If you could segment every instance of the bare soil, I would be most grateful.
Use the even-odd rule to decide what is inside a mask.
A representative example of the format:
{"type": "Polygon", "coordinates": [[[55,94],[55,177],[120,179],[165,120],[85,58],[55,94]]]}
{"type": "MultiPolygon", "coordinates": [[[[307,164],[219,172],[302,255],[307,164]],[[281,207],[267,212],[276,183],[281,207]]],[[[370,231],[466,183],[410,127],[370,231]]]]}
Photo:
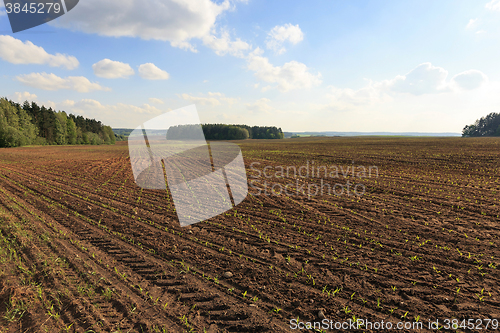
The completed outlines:
{"type": "MultiPolygon", "coordinates": [[[[333,323],[364,319],[373,322],[422,322],[425,331],[430,320],[446,325],[445,319],[500,319],[499,273],[500,199],[500,139],[424,138],[309,138],[278,140],[250,140],[238,142],[243,152],[249,183],[249,195],[240,205],[221,215],[188,227],[180,227],[168,190],[144,190],[135,185],[125,142],[114,146],[34,147],[0,149],[0,332],[292,332],[290,321],[319,322],[325,317],[333,323]],[[348,193],[306,192],[315,185],[362,184],[367,192],[362,195],[348,193]],[[308,165],[310,171],[306,178],[286,171],[308,165]],[[320,167],[332,171],[336,165],[339,177],[326,176],[320,167]],[[371,176],[359,174],[362,166],[373,171],[371,176]]],[[[458,327],[452,331],[469,332],[478,330],[458,327]]],[[[361,327],[355,331],[373,332],[379,330],[361,327]]],[[[400,332],[416,332],[412,328],[400,332]]]]}

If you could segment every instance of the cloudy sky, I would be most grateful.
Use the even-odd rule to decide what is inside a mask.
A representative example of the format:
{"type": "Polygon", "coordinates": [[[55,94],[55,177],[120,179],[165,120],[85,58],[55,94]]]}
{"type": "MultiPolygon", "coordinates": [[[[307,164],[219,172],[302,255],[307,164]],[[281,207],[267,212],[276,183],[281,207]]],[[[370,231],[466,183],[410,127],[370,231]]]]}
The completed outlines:
{"type": "Polygon", "coordinates": [[[48,24],[13,34],[2,2],[0,9],[0,95],[18,101],[33,100],[56,109],[97,119],[114,127],[132,128],[162,113],[195,103],[202,122],[279,126],[285,131],[323,131],[460,132],[465,125],[486,114],[500,110],[500,0],[388,0],[269,1],[259,0],[82,0],[72,11],[48,24]]]}

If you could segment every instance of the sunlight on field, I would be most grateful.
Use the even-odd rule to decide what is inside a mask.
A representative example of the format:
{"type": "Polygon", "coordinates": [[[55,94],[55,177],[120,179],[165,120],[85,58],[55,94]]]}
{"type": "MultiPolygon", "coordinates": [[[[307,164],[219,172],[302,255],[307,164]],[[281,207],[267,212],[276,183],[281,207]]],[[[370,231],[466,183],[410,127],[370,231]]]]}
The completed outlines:
{"type": "Polygon", "coordinates": [[[221,215],[185,228],[180,227],[169,191],[140,189],[134,182],[126,143],[109,146],[55,146],[0,149],[0,258],[1,326],[37,330],[45,329],[108,332],[119,330],[156,332],[207,331],[288,332],[292,318],[302,322],[320,321],[323,317],[338,323],[359,318],[396,323],[401,321],[426,323],[430,320],[450,318],[498,318],[499,213],[500,139],[351,137],[281,139],[235,141],[242,150],[249,182],[249,194],[240,205],[221,215]],[[306,193],[307,186],[363,184],[366,193],[306,193]],[[307,176],[279,172],[280,168],[307,171],[307,176]],[[377,167],[377,174],[359,173],[362,167],[377,167]]]}

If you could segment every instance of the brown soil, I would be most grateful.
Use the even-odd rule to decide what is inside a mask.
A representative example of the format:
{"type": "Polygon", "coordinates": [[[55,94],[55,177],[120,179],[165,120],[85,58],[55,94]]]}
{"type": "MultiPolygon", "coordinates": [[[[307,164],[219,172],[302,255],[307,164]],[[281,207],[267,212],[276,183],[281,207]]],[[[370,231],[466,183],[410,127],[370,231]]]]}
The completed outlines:
{"type": "MultiPolygon", "coordinates": [[[[222,215],[185,228],[180,227],[168,191],[142,190],[134,184],[126,142],[115,146],[33,147],[0,150],[0,332],[291,332],[290,321],[319,322],[322,314],[334,323],[360,318],[374,322],[422,322],[426,329],[430,320],[446,325],[445,319],[457,319],[460,326],[463,319],[500,319],[499,273],[500,139],[422,138],[310,138],[282,140],[251,140],[240,142],[250,182],[249,194],[243,203],[222,215]],[[378,166],[378,176],[359,178],[354,175],[333,178],[311,173],[305,178],[286,175],[286,168],[306,166],[309,160],[309,165],[330,167],[378,166]],[[307,185],[322,184],[363,184],[367,190],[364,195],[326,193],[307,196],[307,185]],[[306,193],[297,193],[296,184],[303,185],[306,193]],[[285,167],[285,175],[276,174],[280,166],[285,167]],[[288,193],[278,193],[287,185],[288,193]]],[[[373,327],[350,331],[377,331],[373,327]]],[[[476,330],[459,328],[453,331],[467,332],[476,330]]]]}

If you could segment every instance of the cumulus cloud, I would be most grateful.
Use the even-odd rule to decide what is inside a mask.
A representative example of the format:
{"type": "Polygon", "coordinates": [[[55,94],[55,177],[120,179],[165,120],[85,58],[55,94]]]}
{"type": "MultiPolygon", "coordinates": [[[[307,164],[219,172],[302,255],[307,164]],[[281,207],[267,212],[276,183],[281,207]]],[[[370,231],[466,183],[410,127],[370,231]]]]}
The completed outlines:
{"type": "Polygon", "coordinates": [[[397,92],[408,93],[416,95],[431,93],[443,92],[448,91],[449,87],[445,81],[449,73],[443,68],[434,66],[428,62],[420,65],[405,75],[400,75],[389,81],[385,82],[389,87],[392,90],[397,92]]]}
{"type": "Polygon", "coordinates": [[[447,80],[448,75],[448,71],[443,68],[434,66],[428,62],[420,65],[405,75],[397,75],[394,79],[384,81],[379,83],[375,83],[376,87],[394,92],[407,93],[415,95],[443,93],[450,92],[456,92],[458,88],[464,90],[471,90],[480,87],[483,83],[487,81],[487,76],[483,73],[477,70],[468,70],[454,76],[451,80],[447,80]]]}
{"type": "Polygon", "coordinates": [[[133,70],[129,64],[124,63],[117,61],[113,61],[109,59],[104,59],[92,65],[93,70],[95,75],[99,77],[110,79],[123,78],[127,78],[127,77],[135,74],[134,70],[133,70]]]}
{"type": "Polygon", "coordinates": [[[491,1],[485,5],[485,9],[486,8],[493,11],[500,11],[500,0],[493,0],[491,1]]]}
{"type": "Polygon", "coordinates": [[[156,66],[152,63],[147,63],[139,66],[139,74],[142,78],[150,80],[166,80],[169,78],[169,74],[166,71],[162,70],[156,66]]]}
{"type": "Polygon", "coordinates": [[[213,97],[200,97],[194,96],[184,93],[179,96],[183,99],[190,101],[197,104],[206,105],[216,106],[221,105],[221,103],[217,98],[213,97]]]}
{"type": "Polygon", "coordinates": [[[82,110],[102,110],[106,109],[114,111],[116,115],[117,111],[119,113],[123,112],[128,109],[136,113],[147,114],[154,114],[162,112],[155,107],[148,104],[144,104],[141,106],[136,106],[122,103],[118,103],[112,106],[108,105],[108,106],[102,105],[99,101],[91,99],[82,99],[82,100],[73,104],[74,108],[82,110]]]}
{"type": "MultiPolygon", "coordinates": [[[[295,61],[288,62],[281,66],[273,66],[267,58],[261,56],[262,52],[263,51],[258,48],[250,53],[247,59],[247,68],[255,72],[255,76],[262,81],[277,84],[272,88],[277,88],[281,91],[284,92],[297,89],[307,89],[321,84],[321,73],[315,74],[310,73],[308,68],[305,64],[295,61]]],[[[272,87],[267,87],[264,89],[268,89],[272,87]]]]}
{"type": "Polygon", "coordinates": [[[108,0],[104,1],[98,0],[86,0],[78,3],[78,10],[71,11],[57,20],[53,20],[50,24],[75,30],[107,36],[118,37],[137,37],[147,40],[156,40],[169,41],[172,46],[197,51],[189,41],[194,38],[201,39],[210,34],[219,15],[232,8],[230,0],[219,1],[216,3],[209,0],[152,0],[148,1],[136,0],[108,0]]]}
{"type": "Polygon", "coordinates": [[[9,96],[9,98],[18,103],[22,103],[25,101],[29,101],[29,102],[33,101],[37,101],[38,99],[37,95],[29,93],[30,92],[24,91],[26,92],[15,92],[13,95],[9,96]]]}
{"type": "Polygon", "coordinates": [[[240,98],[236,98],[226,97],[225,94],[217,92],[215,93],[211,92],[207,92],[209,96],[213,96],[217,98],[222,102],[224,102],[228,104],[230,106],[238,102],[240,98]]]}
{"type": "Polygon", "coordinates": [[[251,112],[256,113],[268,113],[268,114],[275,110],[276,109],[268,104],[272,101],[266,98],[262,98],[252,103],[246,103],[245,105],[247,109],[251,112]]]}
{"type": "Polygon", "coordinates": [[[299,25],[286,24],[282,26],[276,26],[269,32],[266,40],[266,44],[267,48],[275,51],[276,53],[281,54],[287,50],[282,46],[287,41],[295,45],[303,40],[304,35],[299,26],[299,25]]]}
{"type": "Polygon", "coordinates": [[[465,90],[471,90],[479,88],[483,84],[488,80],[486,75],[480,71],[476,70],[470,70],[457,74],[451,80],[461,88],[465,90]]]}
{"type": "Polygon", "coordinates": [[[477,24],[478,20],[477,18],[475,19],[470,19],[467,25],[466,24],[466,29],[471,29],[475,27],[477,24]]]}
{"type": "Polygon", "coordinates": [[[213,50],[214,50],[217,55],[224,55],[229,54],[233,56],[240,57],[244,57],[244,51],[250,50],[251,46],[247,43],[243,41],[241,41],[238,37],[235,41],[231,41],[229,34],[226,30],[222,30],[219,38],[212,34],[205,36],[203,39],[204,46],[205,45],[213,50]]]}
{"type": "Polygon", "coordinates": [[[7,35],[0,35],[0,58],[12,64],[45,64],[54,67],[62,67],[71,70],[76,68],[79,66],[79,62],[76,57],[58,53],[54,55],[47,53],[42,47],[34,45],[33,43],[29,41],[23,42],[20,40],[7,35]]]}
{"type": "Polygon", "coordinates": [[[32,74],[20,75],[15,78],[20,82],[28,86],[40,89],[52,91],[65,89],[68,90],[72,90],[83,93],[95,90],[100,90],[109,91],[110,88],[103,87],[97,83],[93,83],[83,76],[73,76],[62,78],[52,73],[51,74],[43,73],[30,73],[32,74]]]}
{"type": "Polygon", "coordinates": [[[389,102],[402,98],[410,98],[417,99],[422,96],[435,96],[447,93],[457,96],[465,90],[473,90],[479,88],[488,81],[487,75],[477,70],[468,70],[454,76],[451,80],[447,80],[448,72],[443,68],[434,66],[430,63],[423,63],[405,75],[398,75],[392,79],[376,82],[369,80],[366,86],[358,90],[347,88],[340,88],[332,86],[328,86],[329,92],[325,95],[330,101],[328,107],[332,107],[339,110],[350,109],[360,106],[366,107],[389,102]]]}
{"type": "Polygon", "coordinates": [[[154,104],[164,104],[164,101],[160,99],[156,98],[150,98],[148,99],[149,103],[154,104]]]}
{"type": "Polygon", "coordinates": [[[208,92],[207,96],[195,96],[184,93],[178,96],[185,100],[187,100],[197,104],[213,106],[219,106],[226,102],[230,106],[238,102],[240,100],[236,98],[226,97],[225,94],[218,92],[208,92]]]}
{"type": "Polygon", "coordinates": [[[148,104],[138,105],[140,106],[122,103],[112,104],[104,104],[99,101],[92,99],[84,99],[77,101],[67,100],[56,104],[57,108],[78,115],[90,118],[98,119],[107,125],[120,128],[134,128],[145,121],[163,113],[164,111],[148,104]]]}
{"type": "Polygon", "coordinates": [[[353,106],[368,105],[374,104],[378,102],[383,102],[391,100],[390,96],[384,91],[382,84],[369,81],[368,85],[360,89],[356,90],[348,88],[340,88],[332,86],[328,87],[329,91],[326,96],[331,102],[329,106],[342,110],[353,106]]]}

